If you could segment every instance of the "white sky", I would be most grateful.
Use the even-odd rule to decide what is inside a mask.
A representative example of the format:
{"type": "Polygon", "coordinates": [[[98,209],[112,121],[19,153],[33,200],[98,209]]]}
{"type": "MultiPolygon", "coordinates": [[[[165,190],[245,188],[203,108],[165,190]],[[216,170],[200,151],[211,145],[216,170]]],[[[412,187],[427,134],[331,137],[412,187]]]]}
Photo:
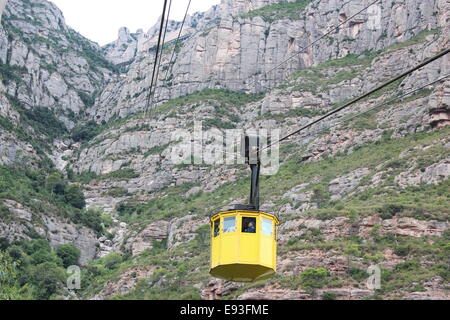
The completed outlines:
{"type": "MultiPolygon", "coordinates": [[[[164,0],[49,0],[58,6],[62,11],[66,20],[66,23],[87,38],[103,45],[116,40],[119,28],[124,26],[129,28],[132,33],[141,28],[146,32],[155,24],[162,12],[164,0]]],[[[182,21],[189,0],[172,0],[172,5],[170,19],[182,21]]],[[[206,11],[214,5],[220,3],[220,0],[192,0],[189,14],[199,11],[206,11]]]]}

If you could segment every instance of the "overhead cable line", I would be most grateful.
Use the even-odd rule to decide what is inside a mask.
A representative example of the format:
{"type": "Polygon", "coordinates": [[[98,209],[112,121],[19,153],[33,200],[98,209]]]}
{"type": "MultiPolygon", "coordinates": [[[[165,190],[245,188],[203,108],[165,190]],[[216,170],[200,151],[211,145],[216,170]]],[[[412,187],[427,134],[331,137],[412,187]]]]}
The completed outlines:
{"type": "Polygon", "coordinates": [[[182,23],[178,36],[175,42],[174,47],[172,50],[171,59],[170,57],[169,63],[169,67],[166,71],[163,84],[167,82],[168,76],[168,74],[172,71],[173,67],[172,66],[172,62],[174,58],[177,47],[182,34],[183,29],[187,18],[191,3],[192,0],[189,0],[184,17],[182,23]]]}
{"type": "Polygon", "coordinates": [[[154,82],[154,78],[155,78],[159,55],[161,47],[162,33],[163,35],[165,17],[168,0],[164,0],[163,10],[162,12],[161,21],[157,45],[155,58],[152,75],[151,81],[150,88],[147,98],[147,103],[145,108],[145,112],[146,114],[148,108],[149,108],[150,101],[152,94],[154,82]]]}
{"type": "Polygon", "coordinates": [[[157,72],[156,75],[155,79],[154,88],[152,96],[152,101],[153,103],[153,99],[156,93],[157,88],[160,69],[162,58],[165,42],[167,31],[169,23],[170,13],[171,12],[172,0],[170,0],[168,9],[166,26],[165,26],[162,43],[160,56],[156,71],[157,72]]]}
{"type": "Polygon", "coordinates": [[[363,111],[344,119],[324,128],[321,128],[313,132],[309,132],[302,136],[303,138],[317,134],[328,130],[334,127],[336,127],[344,123],[366,114],[377,109],[390,104],[398,100],[400,100],[406,97],[417,93],[428,87],[443,81],[450,78],[450,73],[445,76],[441,77],[438,79],[424,85],[420,87],[406,92],[374,106],[368,109],[363,111]]]}
{"type": "Polygon", "coordinates": [[[386,82],[374,89],[354,99],[340,107],[331,111],[325,115],[290,133],[285,136],[277,141],[268,145],[261,149],[262,150],[269,148],[276,143],[279,143],[301,132],[339,112],[360,101],[368,97],[374,93],[405,77],[410,74],[419,69],[433,62],[442,57],[450,52],[450,47],[441,52],[416,66],[401,74],[386,82]]]}

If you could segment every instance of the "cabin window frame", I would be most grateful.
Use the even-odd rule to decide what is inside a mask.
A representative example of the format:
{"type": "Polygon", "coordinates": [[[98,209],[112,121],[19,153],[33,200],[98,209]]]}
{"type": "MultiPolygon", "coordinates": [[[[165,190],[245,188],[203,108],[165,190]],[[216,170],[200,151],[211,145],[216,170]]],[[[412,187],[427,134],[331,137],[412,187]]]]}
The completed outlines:
{"type": "Polygon", "coordinates": [[[229,216],[223,217],[222,234],[227,234],[236,232],[237,226],[237,222],[236,215],[232,216],[229,216]],[[227,229],[225,229],[226,227],[226,221],[230,221],[232,218],[234,221],[234,225],[232,226],[227,227],[227,229]]]}
{"type": "Polygon", "coordinates": [[[256,234],[258,231],[257,226],[258,228],[257,219],[257,218],[253,216],[242,216],[241,223],[241,233],[250,234],[256,234]],[[244,231],[244,227],[248,226],[248,222],[249,223],[252,221],[247,222],[245,226],[244,224],[244,219],[250,219],[254,222],[255,228],[255,232],[248,232],[244,231]]]}
{"type": "Polygon", "coordinates": [[[215,238],[219,236],[220,234],[220,218],[213,220],[212,223],[212,229],[213,237],[215,238]],[[216,228],[217,226],[217,230],[216,228]]]}
{"type": "Polygon", "coordinates": [[[263,217],[261,217],[261,233],[264,235],[272,237],[274,234],[274,221],[271,219],[263,217]],[[265,223],[266,223],[269,222],[270,224],[270,228],[265,227],[265,223]],[[270,234],[269,234],[265,231],[270,230],[270,234]]]}

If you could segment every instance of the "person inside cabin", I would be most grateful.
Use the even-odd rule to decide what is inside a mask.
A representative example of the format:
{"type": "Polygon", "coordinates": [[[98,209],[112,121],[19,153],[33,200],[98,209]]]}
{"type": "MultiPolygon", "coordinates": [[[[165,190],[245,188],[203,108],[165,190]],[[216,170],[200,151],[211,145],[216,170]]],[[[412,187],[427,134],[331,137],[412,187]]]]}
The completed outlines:
{"type": "Polygon", "coordinates": [[[256,229],[253,222],[251,220],[248,224],[247,228],[245,230],[246,233],[256,233],[256,229]]]}

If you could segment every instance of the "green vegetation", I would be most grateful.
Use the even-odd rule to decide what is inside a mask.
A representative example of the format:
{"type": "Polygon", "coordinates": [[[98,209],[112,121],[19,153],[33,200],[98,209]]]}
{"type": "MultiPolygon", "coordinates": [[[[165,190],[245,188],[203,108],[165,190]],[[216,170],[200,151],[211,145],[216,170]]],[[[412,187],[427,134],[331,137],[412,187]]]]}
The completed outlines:
{"type": "Polygon", "coordinates": [[[105,130],[105,126],[99,125],[94,121],[90,121],[85,124],[74,128],[71,133],[71,137],[75,142],[88,141],[95,137],[105,130]]]}
{"type": "MultiPolygon", "coordinates": [[[[46,213],[46,215],[52,215],[61,216],[70,220],[75,223],[84,225],[94,230],[99,233],[103,232],[103,221],[100,212],[92,209],[88,210],[84,210],[85,203],[84,196],[79,186],[75,185],[69,185],[60,173],[55,171],[46,172],[46,170],[37,171],[27,167],[18,165],[14,167],[0,166],[0,204],[5,200],[14,200],[28,207],[35,213],[46,213]]],[[[8,215],[8,211],[4,206],[0,206],[0,212],[4,219],[14,219],[14,216],[8,215]]]]}
{"type": "Polygon", "coordinates": [[[307,69],[294,72],[286,82],[278,86],[279,89],[291,88],[298,91],[309,91],[315,93],[317,93],[329,90],[329,87],[347,80],[351,80],[359,75],[371,64],[375,57],[381,54],[381,51],[365,51],[360,54],[349,54],[342,58],[328,60],[316,66],[307,69]],[[329,71],[336,69],[331,75],[330,76],[329,71]]]}
{"type": "Polygon", "coordinates": [[[83,209],[86,205],[85,198],[83,193],[80,187],[76,185],[69,185],[64,191],[66,202],[74,207],[79,209],[83,209]]]}
{"type": "Polygon", "coordinates": [[[287,112],[278,114],[276,114],[269,112],[265,113],[258,117],[258,119],[273,119],[279,121],[280,121],[284,120],[288,118],[303,117],[307,117],[311,118],[317,116],[325,114],[325,112],[323,111],[308,109],[301,108],[297,109],[292,109],[287,112]]]}
{"type": "Polygon", "coordinates": [[[313,0],[298,0],[293,2],[284,2],[266,6],[249,12],[245,14],[240,15],[241,18],[250,18],[259,17],[263,18],[266,22],[272,22],[283,19],[297,20],[300,19],[300,15],[303,11],[313,0]]]}
{"type": "Polygon", "coordinates": [[[116,198],[128,196],[131,194],[128,191],[128,189],[119,187],[120,188],[113,188],[104,193],[102,195],[109,196],[116,198]]]}
{"type": "Polygon", "coordinates": [[[336,296],[337,297],[335,293],[333,292],[324,292],[322,295],[322,300],[336,300],[336,296]]]}
{"type": "Polygon", "coordinates": [[[23,67],[16,66],[12,66],[7,64],[5,64],[0,61],[0,75],[2,82],[6,85],[7,85],[11,82],[19,83],[23,82],[23,80],[21,76],[27,72],[27,69],[23,67]]]}
{"type": "MultiPolygon", "coordinates": [[[[94,172],[84,171],[79,174],[74,176],[74,180],[83,184],[87,184],[93,181],[112,180],[116,181],[120,181],[129,180],[141,176],[133,170],[135,169],[129,168],[125,168],[121,169],[102,175],[98,175],[94,172]]],[[[116,191],[119,192],[121,191],[116,191]]]]}
{"type": "Polygon", "coordinates": [[[403,42],[399,42],[392,45],[385,49],[387,51],[394,51],[403,48],[425,42],[427,36],[434,35],[436,35],[440,33],[440,29],[433,29],[429,30],[423,30],[413,37],[403,42]]]}
{"type": "Polygon", "coordinates": [[[0,248],[0,274],[7,275],[0,277],[0,297],[3,299],[13,300],[32,299],[50,299],[55,298],[60,294],[64,292],[66,277],[66,272],[64,268],[68,265],[76,264],[79,257],[79,250],[71,244],[63,245],[58,248],[56,252],[52,250],[47,240],[39,238],[29,241],[20,240],[10,243],[3,238],[4,245],[0,248]]]}
{"type": "Polygon", "coordinates": [[[39,133],[45,137],[49,137],[47,139],[45,138],[48,142],[52,142],[56,138],[61,138],[67,131],[65,125],[58,119],[56,117],[53,111],[47,108],[43,107],[34,107],[31,109],[19,108],[18,110],[21,115],[21,118],[25,126],[33,128],[35,132],[39,133]]]}
{"type": "Polygon", "coordinates": [[[106,282],[118,278],[120,274],[128,270],[132,277],[136,277],[141,269],[151,267],[155,269],[150,277],[137,281],[136,288],[129,293],[115,296],[111,299],[124,299],[153,300],[166,299],[177,300],[181,299],[196,300],[201,299],[198,288],[194,286],[200,282],[205,282],[209,279],[207,267],[209,242],[209,225],[203,225],[196,230],[196,236],[192,241],[183,244],[170,250],[166,250],[165,241],[153,243],[153,248],[145,250],[138,256],[112,254],[108,256],[90,263],[83,271],[82,293],[85,298],[102,289],[106,282]],[[196,255],[191,256],[194,251],[196,255]]]}
{"type": "Polygon", "coordinates": [[[165,150],[170,146],[170,143],[167,144],[156,146],[150,149],[144,153],[144,157],[146,158],[151,155],[163,153],[162,152],[165,150]]]}
{"type": "MultiPolygon", "coordinates": [[[[173,188],[167,188],[161,191],[165,193],[165,197],[156,197],[147,203],[122,202],[117,205],[116,209],[121,220],[129,222],[135,222],[144,223],[150,219],[155,220],[162,218],[168,218],[185,213],[196,211],[196,203],[198,203],[200,194],[196,194],[189,197],[180,197],[180,194],[184,194],[198,184],[186,183],[173,188]]],[[[206,200],[208,197],[206,194],[205,196],[206,200]]]]}
{"type": "MultiPolygon", "coordinates": [[[[167,114],[176,107],[191,105],[197,105],[202,102],[210,103],[216,106],[224,112],[231,111],[229,110],[225,110],[224,107],[231,108],[237,107],[261,100],[264,96],[261,94],[248,94],[242,93],[221,89],[204,89],[204,90],[171,100],[151,110],[150,109],[146,116],[154,116],[163,114],[167,114]]],[[[182,112],[182,110],[178,110],[176,111],[182,112]]]]}
{"type": "Polygon", "coordinates": [[[57,256],[61,259],[64,267],[66,268],[73,265],[77,265],[79,263],[80,253],[81,255],[80,249],[77,248],[77,247],[70,243],[66,244],[64,244],[59,246],[56,251],[57,256]]]}
{"type": "Polygon", "coordinates": [[[9,255],[3,251],[0,251],[0,300],[27,300],[32,298],[32,296],[29,292],[28,286],[26,284],[21,286],[18,281],[19,274],[18,263],[9,255]]]}
{"type": "MultiPolygon", "coordinates": [[[[97,144],[106,139],[111,138],[110,136],[106,136],[95,139],[94,138],[110,129],[117,128],[125,125],[130,121],[136,120],[138,118],[178,117],[179,116],[195,110],[202,103],[207,103],[214,107],[215,113],[213,118],[205,119],[204,122],[207,128],[215,127],[222,128],[234,128],[241,119],[236,115],[240,112],[239,107],[261,100],[264,94],[247,94],[221,89],[205,89],[198,92],[170,100],[165,103],[147,111],[146,113],[142,112],[123,118],[112,117],[109,122],[100,124],[92,121],[76,127],[72,130],[71,137],[76,141],[83,142],[86,147],[88,141],[91,145],[97,144]]],[[[137,125],[126,128],[126,132],[147,129],[146,126],[137,125]]],[[[151,154],[160,152],[158,148],[152,151],[148,150],[147,156],[151,154]]]]}
{"type": "Polygon", "coordinates": [[[82,91],[78,91],[78,94],[80,98],[85,105],[87,107],[91,107],[94,105],[95,101],[95,93],[94,95],[90,95],[82,91]]]}
{"type": "Polygon", "coordinates": [[[301,274],[300,279],[301,285],[303,289],[308,290],[316,288],[320,288],[324,287],[327,283],[330,276],[328,271],[326,269],[322,268],[312,268],[304,270],[301,274]]]}
{"type": "Polygon", "coordinates": [[[211,128],[233,129],[237,127],[236,126],[234,123],[228,121],[224,121],[217,118],[208,118],[203,120],[203,126],[204,130],[207,130],[211,128]]]}
{"type": "Polygon", "coordinates": [[[0,117],[0,126],[6,130],[13,133],[21,140],[30,143],[39,155],[40,154],[45,158],[44,151],[50,151],[50,145],[54,140],[55,138],[64,136],[66,134],[67,130],[64,124],[58,119],[53,111],[44,107],[36,107],[29,109],[25,108],[23,104],[16,98],[10,95],[5,94],[12,106],[20,115],[20,122],[18,125],[14,124],[9,120],[3,117],[0,117]]]}

